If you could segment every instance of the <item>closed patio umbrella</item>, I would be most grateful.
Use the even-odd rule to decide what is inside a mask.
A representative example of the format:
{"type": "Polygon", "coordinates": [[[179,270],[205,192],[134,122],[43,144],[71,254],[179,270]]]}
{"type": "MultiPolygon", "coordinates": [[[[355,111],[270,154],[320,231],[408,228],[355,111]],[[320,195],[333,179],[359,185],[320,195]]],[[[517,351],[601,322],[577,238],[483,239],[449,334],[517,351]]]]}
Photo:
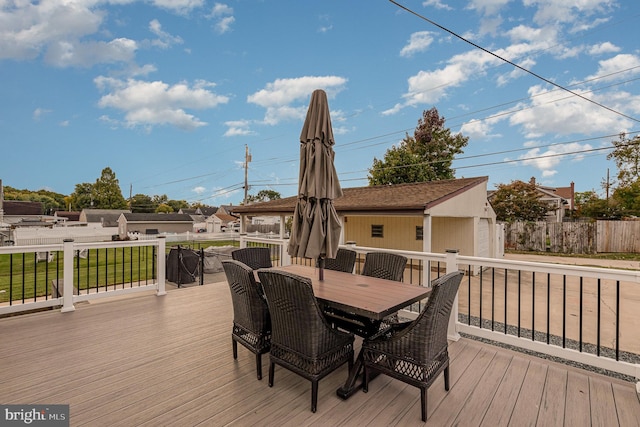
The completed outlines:
{"type": "Polygon", "coordinates": [[[334,198],[342,197],[342,192],[334,165],[334,140],[326,92],[322,90],[315,90],[312,95],[300,138],[300,163],[298,197],[294,213],[291,235],[287,252],[293,257],[317,259],[320,272],[320,279],[323,279],[323,259],[334,258],[337,252],[341,228],[341,224],[332,202],[334,198]]]}

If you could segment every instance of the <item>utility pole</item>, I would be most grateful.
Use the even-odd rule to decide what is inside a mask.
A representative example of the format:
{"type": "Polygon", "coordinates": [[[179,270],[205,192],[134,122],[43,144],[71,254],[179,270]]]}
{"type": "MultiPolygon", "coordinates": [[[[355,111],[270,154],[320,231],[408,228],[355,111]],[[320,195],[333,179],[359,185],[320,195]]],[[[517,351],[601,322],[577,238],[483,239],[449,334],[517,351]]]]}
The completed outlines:
{"type": "Polygon", "coordinates": [[[247,204],[248,194],[248,163],[251,162],[251,156],[247,145],[245,145],[245,162],[244,167],[245,171],[244,180],[244,197],[243,204],[245,205],[247,204]]]}

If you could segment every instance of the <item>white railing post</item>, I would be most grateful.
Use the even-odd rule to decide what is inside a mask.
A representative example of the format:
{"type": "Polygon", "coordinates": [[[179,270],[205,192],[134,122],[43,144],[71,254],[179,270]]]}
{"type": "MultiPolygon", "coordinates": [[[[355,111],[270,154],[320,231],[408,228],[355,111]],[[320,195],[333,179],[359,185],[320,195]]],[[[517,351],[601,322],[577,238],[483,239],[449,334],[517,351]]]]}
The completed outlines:
{"type": "Polygon", "coordinates": [[[166,295],[165,280],[166,282],[166,240],[164,236],[158,236],[157,241],[158,242],[157,249],[157,296],[161,296],[166,295]]]}
{"type": "Polygon", "coordinates": [[[63,303],[61,312],[70,312],[75,311],[75,307],[73,303],[74,288],[73,265],[75,248],[74,247],[74,239],[64,239],[63,244],[63,303]]]}
{"type": "MultiPolygon", "coordinates": [[[[460,336],[457,330],[458,312],[458,292],[455,298],[453,304],[449,321],[447,334],[449,340],[456,341],[460,340],[460,336]]],[[[459,250],[455,249],[446,249],[446,273],[458,271],[458,264],[457,259],[459,250]]]]}

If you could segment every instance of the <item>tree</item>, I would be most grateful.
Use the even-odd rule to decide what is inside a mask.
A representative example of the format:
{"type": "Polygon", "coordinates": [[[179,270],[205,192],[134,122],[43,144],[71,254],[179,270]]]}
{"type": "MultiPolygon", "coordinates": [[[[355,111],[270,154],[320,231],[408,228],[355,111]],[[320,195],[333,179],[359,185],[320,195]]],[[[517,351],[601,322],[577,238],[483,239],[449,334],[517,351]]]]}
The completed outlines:
{"type": "Polygon", "coordinates": [[[611,141],[615,148],[611,153],[607,155],[607,160],[614,159],[618,170],[617,179],[620,187],[625,187],[640,180],[640,135],[636,135],[633,139],[629,140],[625,133],[621,133],[618,141],[611,141]]]}
{"type": "Polygon", "coordinates": [[[93,185],[90,183],[82,183],[77,185],[76,183],[74,192],[70,196],[70,206],[71,210],[79,211],[86,208],[94,208],[93,199],[93,185]]]}
{"type": "Polygon", "coordinates": [[[164,204],[161,204],[156,208],[156,212],[159,213],[170,213],[174,212],[172,207],[167,204],[163,203],[164,204]]]}
{"type": "Polygon", "coordinates": [[[142,194],[135,194],[131,199],[130,210],[135,213],[153,213],[156,211],[157,205],[155,204],[150,196],[142,194]]]}
{"type": "Polygon", "coordinates": [[[165,203],[168,205],[173,209],[173,212],[177,212],[181,209],[185,208],[185,209],[190,207],[189,203],[184,200],[169,200],[165,203]]]}
{"type": "Polygon", "coordinates": [[[108,167],[102,170],[101,177],[97,179],[93,187],[92,193],[95,207],[101,209],[126,209],[128,205],[122,194],[118,181],[114,172],[108,167]]]}
{"type": "Polygon", "coordinates": [[[247,204],[249,204],[268,201],[272,200],[276,200],[282,198],[279,192],[272,190],[261,190],[255,195],[247,195],[247,204]]]}
{"type": "Polygon", "coordinates": [[[638,180],[623,187],[619,187],[614,191],[613,198],[620,210],[620,216],[633,216],[637,217],[640,216],[640,180],[638,180]]]}
{"type": "Polygon", "coordinates": [[[450,129],[444,127],[445,118],[439,116],[438,110],[434,107],[423,112],[423,117],[419,119],[413,138],[407,134],[398,146],[394,146],[385,152],[384,161],[374,158],[372,166],[369,170],[369,185],[379,185],[421,182],[455,178],[455,170],[451,168],[452,163],[455,156],[462,153],[469,139],[461,134],[452,135],[450,129]]]}
{"type": "Polygon", "coordinates": [[[546,215],[550,210],[550,206],[545,202],[540,199],[540,195],[537,190],[535,184],[517,180],[507,184],[498,184],[497,189],[491,197],[490,202],[496,214],[497,220],[506,222],[523,221],[539,221],[544,219],[546,215]]]}
{"type": "Polygon", "coordinates": [[[576,207],[576,216],[597,219],[610,219],[619,218],[621,215],[618,203],[614,200],[609,200],[599,197],[594,190],[583,192],[577,192],[574,196],[576,207]]]}

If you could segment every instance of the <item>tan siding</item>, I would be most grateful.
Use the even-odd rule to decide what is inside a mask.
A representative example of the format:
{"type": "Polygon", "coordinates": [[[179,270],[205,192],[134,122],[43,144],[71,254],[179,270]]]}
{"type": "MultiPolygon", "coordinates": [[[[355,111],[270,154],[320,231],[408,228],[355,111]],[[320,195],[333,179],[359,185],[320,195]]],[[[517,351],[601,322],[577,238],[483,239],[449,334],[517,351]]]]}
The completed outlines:
{"type": "Polygon", "coordinates": [[[473,218],[454,218],[432,217],[432,231],[433,235],[432,242],[432,252],[437,253],[441,253],[448,249],[458,249],[461,255],[465,255],[474,256],[474,227],[473,218]]]}
{"type": "Polygon", "coordinates": [[[344,229],[345,233],[345,242],[352,241],[356,242],[360,246],[364,246],[391,249],[398,249],[418,251],[422,251],[422,240],[416,240],[416,226],[422,226],[423,222],[422,217],[396,216],[347,216],[344,229]],[[371,225],[384,225],[384,238],[371,238],[371,225]]]}

